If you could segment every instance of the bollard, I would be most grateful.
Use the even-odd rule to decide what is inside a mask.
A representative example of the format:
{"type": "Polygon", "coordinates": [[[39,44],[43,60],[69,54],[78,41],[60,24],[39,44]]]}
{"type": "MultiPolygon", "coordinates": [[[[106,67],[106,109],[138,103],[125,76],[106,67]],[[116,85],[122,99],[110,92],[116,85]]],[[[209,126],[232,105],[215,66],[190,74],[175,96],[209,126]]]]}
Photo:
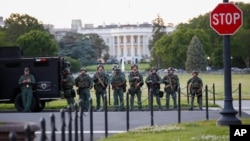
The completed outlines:
{"type": "Polygon", "coordinates": [[[205,92],[206,100],[205,98],[206,102],[206,119],[209,120],[208,106],[208,88],[206,84],[205,88],[205,92]]]}
{"type": "Polygon", "coordinates": [[[75,123],[75,140],[73,141],[78,141],[78,107],[76,103],[75,104],[74,106],[75,110],[75,115],[74,119],[75,123]]]}
{"type": "Polygon", "coordinates": [[[239,83],[239,117],[241,117],[241,105],[242,107],[241,98],[241,83],[239,83]]]}
{"type": "Polygon", "coordinates": [[[89,102],[90,106],[89,104],[90,110],[90,141],[93,141],[93,110],[92,101],[92,97],[91,99],[90,97],[89,102]]]}
{"type": "MultiPolygon", "coordinates": [[[[84,113],[83,108],[84,107],[80,106],[80,140],[83,141],[84,141],[84,133],[83,135],[84,128],[83,115],[83,111],[84,113]]],[[[79,102],[79,105],[82,105],[83,101],[81,99],[79,102]]]]}
{"type": "Polygon", "coordinates": [[[29,124],[26,124],[24,128],[25,128],[25,141],[31,141],[31,136],[30,138],[31,134],[30,135],[31,130],[29,124]]]}
{"type": "Polygon", "coordinates": [[[65,141],[65,125],[66,127],[65,118],[65,113],[64,109],[62,109],[60,110],[61,116],[61,140],[64,141],[65,141]]]}
{"type": "Polygon", "coordinates": [[[180,87],[178,87],[178,123],[181,123],[181,98],[180,91],[180,87]]]}
{"type": "Polygon", "coordinates": [[[154,124],[154,120],[153,109],[153,93],[151,87],[150,89],[150,106],[151,120],[151,126],[155,125],[154,124]]]}
{"type": "Polygon", "coordinates": [[[127,125],[126,123],[127,127],[127,131],[129,131],[129,90],[126,94],[126,117],[127,117],[126,121],[127,125]]]}
{"type": "Polygon", "coordinates": [[[107,139],[108,133],[108,116],[107,112],[108,114],[107,110],[108,112],[107,107],[107,97],[105,93],[104,98],[104,102],[105,114],[104,112],[105,116],[105,120],[104,118],[105,122],[105,136],[107,139]]]}
{"type": "Polygon", "coordinates": [[[46,130],[46,127],[45,120],[43,117],[40,122],[41,126],[41,132],[40,141],[46,141],[47,137],[46,136],[46,132],[45,134],[46,130]]]}
{"type": "Polygon", "coordinates": [[[51,127],[52,131],[51,136],[51,141],[56,141],[55,130],[56,132],[55,123],[55,115],[53,114],[50,115],[51,127]]]}
{"type": "Polygon", "coordinates": [[[215,86],[213,82],[213,102],[215,106],[215,86]]]}
{"type": "Polygon", "coordinates": [[[72,141],[72,111],[70,110],[72,110],[70,106],[68,106],[68,113],[69,117],[68,121],[69,119],[68,124],[68,132],[69,136],[68,134],[68,140],[71,141],[72,141]]]}

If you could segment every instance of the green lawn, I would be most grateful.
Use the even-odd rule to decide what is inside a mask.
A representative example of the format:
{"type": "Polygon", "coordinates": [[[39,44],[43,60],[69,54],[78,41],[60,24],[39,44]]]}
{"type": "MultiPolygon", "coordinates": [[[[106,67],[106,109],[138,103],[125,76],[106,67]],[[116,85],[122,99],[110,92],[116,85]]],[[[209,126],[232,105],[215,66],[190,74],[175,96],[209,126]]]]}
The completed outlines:
{"type": "MultiPolygon", "coordinates": [[[[214,120],[202,120],[204,121],[186,122],[188,123],[175,124],[156,126],[140,127],[136,129],[130,130],[129,132],[125,133],[116,134],[108,137],[109,138],[103,138],[98,141],[154,141],[229,141],[229,126],[220,126],[216,125],[216,121],[214,120]]],[[[241,118],[242,124],[250,124],[250,119],[248,118],[241,118]]]]}

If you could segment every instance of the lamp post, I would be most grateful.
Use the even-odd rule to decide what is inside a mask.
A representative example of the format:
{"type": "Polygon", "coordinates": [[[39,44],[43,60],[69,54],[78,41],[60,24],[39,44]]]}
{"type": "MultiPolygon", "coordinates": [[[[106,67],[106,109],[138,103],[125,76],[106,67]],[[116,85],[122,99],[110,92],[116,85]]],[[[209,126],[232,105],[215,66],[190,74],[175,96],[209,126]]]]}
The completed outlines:
{"type": "Polygon", "coordinates": [[[210,57],[208,55],[207,60],[207,64],[208,62],[207,68],[207,70],[208,72],[211,68],[210,67],[210,57]]]}

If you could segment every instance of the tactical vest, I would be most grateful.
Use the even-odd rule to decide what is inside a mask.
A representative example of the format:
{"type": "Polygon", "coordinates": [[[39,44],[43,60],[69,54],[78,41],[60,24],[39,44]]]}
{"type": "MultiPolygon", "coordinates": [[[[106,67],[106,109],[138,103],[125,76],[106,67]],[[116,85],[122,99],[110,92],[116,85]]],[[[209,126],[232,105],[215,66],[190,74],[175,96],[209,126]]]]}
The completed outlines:
{"type": "Polygon", "coordinates": [[[77,86],[80,88],[89,88],[90,87],[90,83],[89,76],[85,74],[83,74],[78,77],[79,79],[78,83],[77,81],[77,86]]]}
{"type": "MultiPolygon", "coordinates": [[[[140,75],[138,71],[134,72],[130,72],[129,77],[131,78],[136,77],[140,77],[140,75]]],[[[139,83],[141,80],[131,80],[133,81],[129,82],[131,87],[135,87],[135,83],[139,83]],[[137,82],[137,81],[138,81],[139,82],[137,82]]]]}
{"type": "Polygon", "coordinates": [[[191,83],[191,88],[194,89],[199,89],[202,85],[201,80],[198,78],[192,78],[191,83]]]}
{"type": "Polygon", "coordinates": [[[63,88],[65,89],[69,89],[73,88],[74,84],[74,77],[70,74],[69,74],[65,76],[66,78],[65,77],[66,81],[66,82],[63,83],[63,88]]]}
{"type": "Polygon", "coordinates": [[[147,79],[152,81],[152,84],[148,84],[148,87],[152,87],[160,89],[160,84],[157,82],[160,81],[160,80],[157,74],[150,74],[149,77],[149,79],[147,79]]]}

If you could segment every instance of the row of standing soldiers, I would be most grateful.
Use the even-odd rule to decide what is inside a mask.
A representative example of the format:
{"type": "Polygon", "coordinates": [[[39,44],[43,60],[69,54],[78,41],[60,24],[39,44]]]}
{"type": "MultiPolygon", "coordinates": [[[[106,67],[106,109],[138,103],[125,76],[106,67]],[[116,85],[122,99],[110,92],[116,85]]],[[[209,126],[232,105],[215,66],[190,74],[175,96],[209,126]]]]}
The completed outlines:
{"type": "MultiPolygon", "coordinates": [[[[74,83],[77,88],[77,93],[79,94],[79,98],[83,101],[81,107],[86,111],[89,107],[90,90],[94,87],[96,98],[96,111],[102,111],[101,101],[107,93],[106,89],[109,84],[111,84],[113,90],[114,106],[114,111],[124,111],[124,92],[126,92],[126,87],[127,87],[125,75],[123,74],[118,66],[113,67],[114,72],[110,80],[108,75],[104,71],[103,65],[97,65],[97,71],[92,78],[87,74],[87,70],[84,67],[80,69],[80,75],[72,82],[73,76],[69,75],[69,70],[65,72],[64,78],[63,80],[65,89],[64,94],[67,100],[69,105],[73,106],[75,94],[73,88],[74,83]]],[[[165,94],[160,90],[160,84],[165,84],[164,91],[166,94],[166,110],[169,110],[170,95],[173,100],[173,109],[177,109],[177,98],[176,94],[177,90],[180,86],[179,80],[178,76],[174,74],[174,69],[170,67],[168,70],[168,74],[161,78],[157,73],[157,68],[153,67],[150,73],[145,80],[147,86],[150,93],[151,94],[156,97],[156,100],[159,110],[163,110],[162,109],[160,98],[165,94]]],[[[134,109],[134,97],[137,97],[138,110],[142,112],[142,102],[141,98],[142,94],[142,90],[141,88],[144,84],[143,75],[138,71],[138,67],[136,64],[131,66],[131,71],[128,76],[129,86],[128,92],[130,95],[130,110],[133,111],[134,109]]],[[[193,110],[193,103],[196,95],[198,101],[200,110],[202,110],[202,86],[203,88],[202,80],[198,76],[197,70],[192,72],[193,77],[188,80],[187,85],[189,87],[191,98],[191,105],[190,110],[193,110]]]]}

